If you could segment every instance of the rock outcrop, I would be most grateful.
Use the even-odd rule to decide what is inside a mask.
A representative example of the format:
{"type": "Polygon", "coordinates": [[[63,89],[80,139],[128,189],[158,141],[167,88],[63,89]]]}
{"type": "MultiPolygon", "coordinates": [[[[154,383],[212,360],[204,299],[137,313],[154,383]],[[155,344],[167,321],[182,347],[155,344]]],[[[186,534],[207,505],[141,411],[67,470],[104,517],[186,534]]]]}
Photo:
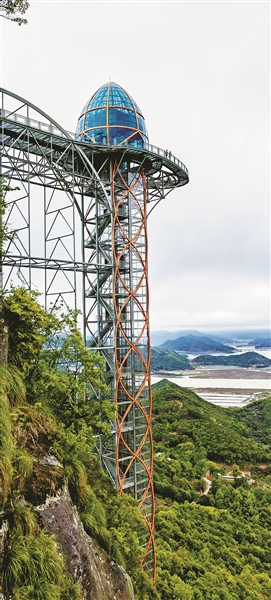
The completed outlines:
{"type": "Polygon", "coordinates": [[[76,581],[80,582],[84,592],[84,600],[134,600],[133,586],[130,578],[123,568],[110,560],[107,554],[99,545],[96,540],[87,535],[80,520],[77,510],[73,505],[68,491],[64,489],[55,496],[48,498],[45,504],[37,508],[45,531],[54,535],[67,566],[67,574],[76,581]]]}

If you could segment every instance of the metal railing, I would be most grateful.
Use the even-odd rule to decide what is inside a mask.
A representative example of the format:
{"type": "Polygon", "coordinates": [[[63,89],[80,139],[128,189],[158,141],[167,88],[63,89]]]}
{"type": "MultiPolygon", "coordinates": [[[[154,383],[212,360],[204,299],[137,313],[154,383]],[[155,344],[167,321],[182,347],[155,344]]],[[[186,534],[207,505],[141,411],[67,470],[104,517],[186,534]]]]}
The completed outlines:
{"type": "Polygon", "coordinates": [[[153,153],[163,157],[179,166],[185,173],[189,174],[187,167],[176,157],[170,152],[172,151],[164,150],[162,149],[149,143],[145,144],[143,147],[153,153]]]}
{"type": "MultiPolygon", "coordinates": [[[[51,124],[47,124],[28,117],[26,117],[15,112],[11,112],[3,109],[0,110],[0,115],[19,124],[23,124],[29,127],[32,127],[44,133],[49,133],[64,138],[66,137],[63,132],[51,124]]],[[[122,144],[120,147],[139,149],[139,150],[143,149],[162,157],[175,164],[183,170],[188,175],[189,173],[187,167],[176,157],[170,151],[162,149],[145,141],[144,147],[140,148],[134,147],[128,144],[122,144]]],[[[93,144],[86,142],[79,142],[95,147],[104,146],[108,148],[116,148],[116,145],[109,144],[93,144]]],[[[67,131],[67,137],[75,141],[77,141],[75,133],[67,131]]]]}
{"type": "MultiPolygon", "coordinates": [[[[25,125],[29,127],[35,128],[44,133],[50,133],[64,138],[65,136],[58,128],[51,124],[43,123],[32,118],[21,115],[15,112],[12,112],[2,109],[0,111],[0,116],[4,117],[16,123],[25,125]]],[[[75,134],[67,132],[68,136],[67,137],[72,137],[75,141],[75,134]]]]}

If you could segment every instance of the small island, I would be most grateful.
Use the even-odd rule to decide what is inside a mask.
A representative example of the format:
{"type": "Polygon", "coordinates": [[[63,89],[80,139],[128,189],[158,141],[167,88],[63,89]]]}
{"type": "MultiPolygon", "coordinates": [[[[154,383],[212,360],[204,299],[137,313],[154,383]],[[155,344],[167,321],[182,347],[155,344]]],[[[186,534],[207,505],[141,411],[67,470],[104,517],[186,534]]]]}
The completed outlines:
{"type": "Polygon", "coordinates": [[[270,338],[257,338],[250,343],[255,346],[256,349],[267,349],[271,348],[271,342],[270,338]]]}
{"type": "Polygon", "coordinates": [[[224,366],[235,366],[245,368],[254,367],[258,368],[262,368],[267,367],[271,365],[271,360],[254,351],[228,356],[224,356],[202,355],[195,358],[191,361],[193,365],[202,366],[209,366],[213,365],[224,366]]]}
{"type": "Polygon", "coordinates": [[[195,358],[190,360],[185,356],[179,354],[175,351],[154,347],[156,348],[152,348],[151,359],[151,370],[153,373],[163,371],[172,371],[192,370],[201,366],[221,366],[247,368],[265,368],[271,366],[271,360],[254,351],[248,352],[241,354],[236,354],[228,356],[222,355],[207,355],[209,354],[200,355],[195,358]]]}
{"type": "Polygon", "coordinates": [[[159,346],[159,348],[166,349],[196,353],[205,352],[221,352],[229,354],[234,352],[234,348],[216,341],[209,337],[204,335],[200,336],[190,335],[180,337],[174,340],[168,340],[159,346]]]}

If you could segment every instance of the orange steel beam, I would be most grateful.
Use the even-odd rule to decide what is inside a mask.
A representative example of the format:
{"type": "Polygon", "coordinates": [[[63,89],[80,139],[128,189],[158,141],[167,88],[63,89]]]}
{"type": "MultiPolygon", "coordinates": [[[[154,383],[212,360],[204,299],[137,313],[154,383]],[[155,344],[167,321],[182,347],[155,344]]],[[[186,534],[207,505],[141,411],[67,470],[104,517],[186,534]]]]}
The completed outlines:
{"type": "Polygon", "coordinates": [[[150,374],[150,348],[148,264],[147,221],[147,188],[145,175],[143,169],[137,176],[132,184],[128,184],[129,174],[126,181],[116,160],[113,169],[112,196],[113,214],[112,241],[114,269],[113,294],[115,319],[114,353],[116,374],[115,397],[117,433],[116,454],[116,465],[117,477],[120,493],[124,494],[124,489],[131,471],[136,474],[138,467],[146,479],[145,488],[139,499],[139,507],[146,526],[146,547],[141,562],[144,564],[151,548],[153,553],[153,569],[154,581],[156,576],[156,553],[154,539],[154,519],[155,507],[153,477],[153,444],[151,424],[152,412],[152,396],[150,374]],[[143,419],[145,432],[138,444],[128,438],[126,434],[125,425],[134,409],[143,419]],[[137,386],[126,385],[125,366],[131,357],[137,357],[142,369],[139,376],[140,381],[137,386]],[[131,276],[127,279],[121,270],[121,260],[128,256],[132,252],[134,258],[133,267],[135,263],[140,273],[134,287],[130,286],[131,276]],[[122,319],[128,307],[137,309],[138,315],[135,321],[139,327],[137,335],[128,334],[125,330],[125,323],[122,319]],[[120,213],[123,206],[132,202],[137,217],[132,223],[135,230],[131,233],[126,222],[121,219],[120,213]],[[119,399],[121,394],[125,398],[127,406],[123,409],[119,399]],[[150,455],[149,465],[144,455],[145,448],[150,455]],[[126,466],[121,470],[123,455],[126,461],[126,466]],[[144,349],[148,352],[146,358],[142,352],[142,340],[144,349]],[[146,508],[151,508],[151,517],[147,513],[146,508]],[[148,400],[146,405],[146,389],[148,393],[148,400]],[[116,192],[116,178],[119,184],[116,192]],[[143,336],[147,339],[144,345],[143,336]],[[123,351],[121,357],[119,348],[123,351]],[[122,289],[122,294],[118,293],[122,289]]]}

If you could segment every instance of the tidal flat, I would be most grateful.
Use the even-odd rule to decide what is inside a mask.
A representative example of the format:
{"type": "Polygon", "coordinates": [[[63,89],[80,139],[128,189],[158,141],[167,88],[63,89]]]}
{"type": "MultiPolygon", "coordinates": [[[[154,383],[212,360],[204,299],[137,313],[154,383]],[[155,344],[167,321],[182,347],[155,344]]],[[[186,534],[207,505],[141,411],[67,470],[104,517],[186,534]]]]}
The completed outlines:
{"type": "Polygon", "coordinates": [[[185,375],[194,378],[204,378],[217,379],[221,378],[226,379],[248,379],[271,380],[271,371],[270,367],[262,369],[251,368],[233,367],[223,367],[221,366],[217,367],[202,367],[201,368],[185,372],[185,375]]]}

